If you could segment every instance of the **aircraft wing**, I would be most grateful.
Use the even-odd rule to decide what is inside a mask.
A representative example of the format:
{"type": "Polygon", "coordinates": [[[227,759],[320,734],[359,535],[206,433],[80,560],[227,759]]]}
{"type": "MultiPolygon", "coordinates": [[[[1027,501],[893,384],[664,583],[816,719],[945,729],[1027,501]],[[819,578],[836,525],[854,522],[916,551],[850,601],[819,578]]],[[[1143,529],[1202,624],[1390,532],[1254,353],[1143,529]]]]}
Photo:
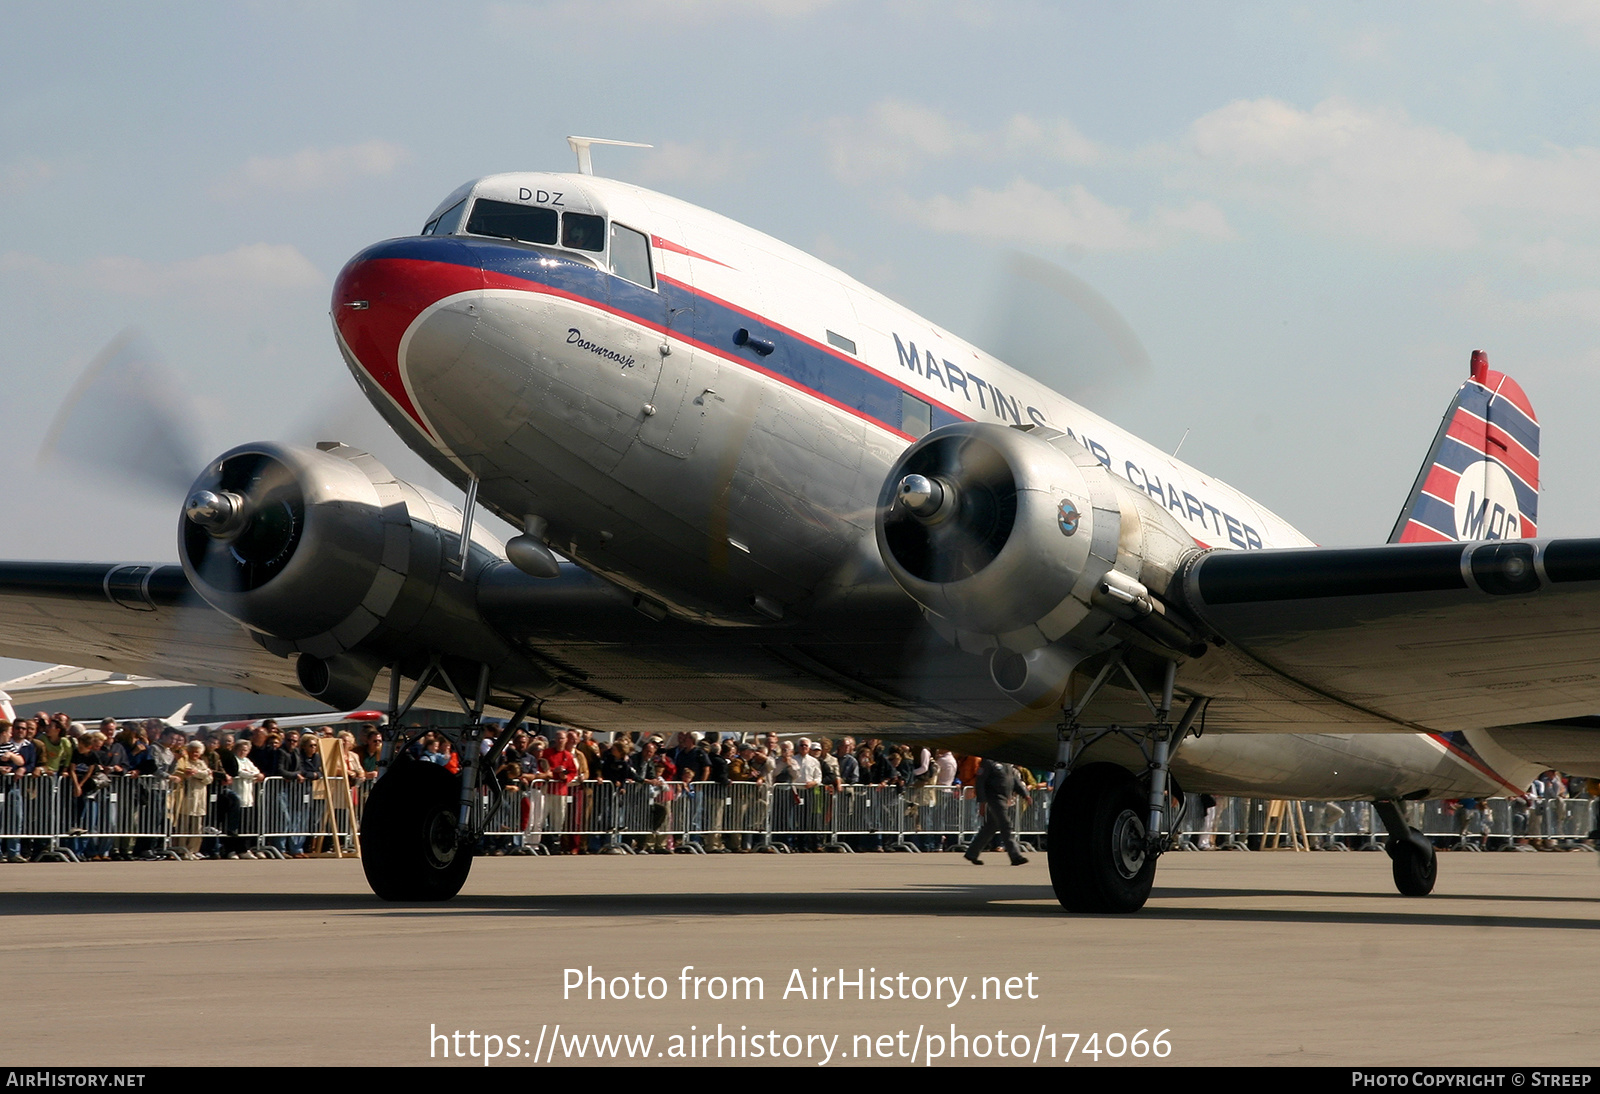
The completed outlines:
{"type": "MultiPolygon", "coordinates": [[[[1211,552],[1199,556],[1173,585],[1173,600],[1226,646],[1194,667],[1225,670],[1265,713],[1248,721],[1284,731],[1413,729],[1440,732],[1581,718],[1600,711],[1600,540],[1521,541],[1211,552]]],[[[546,717],[596,729],[782,725],[785,730],[881,732],[990,723],[993,691],[981,662],[935,641],[913,653],[902,645],[902,612],[886,612],[881,636],[859,612],[852,627],[785,636],[657,621],[639,615],[627,593],[570,565],[552,582],[523,579],[504,564],[479,596],[485,624],[511,640],[555,681],[546,717]],[[912,679],[873,662],[888,651],[934,667],[912,679]]],[[[300,699],[293,660],[276,657],[192,592],[180,567],[97,563],[0,562],[0,655],[58,661],[300,699]]],[[[1202,670],[1192,690],[1225,698],[1234,687],[1208,687],[1202,670]]],[[[1214,709],[1216,728],[1227,728],[1226,703],[1214,709]]]]}
{"type": "Polygon", "coordinates": [[[304,697],[296,685],[293,662],[268,654],[241,627],[210,607],[192,591],[180,567],[100,563],[0,562],[0,655],[142,674],[269,695],[304,697]]]}
{"type": "Polygon", "coordinates": [[[1418,729],[1441,732],[1580,717],[1600,711],[1600,538],[1209,552],[1190,564],[1174,587],[1193,616],[1238,653],[1315,693],[1418,729]]]}
{"type": "MultiPolygon", "coordinates": [[[[635,609],[631,594],[568,563],[557,580],[532,579],[501,562],[483,579],[478,603],[484,626],[503,636],[547,675],[545,719],[587,728],[671,731],[690,728],[751,728],[768,722],[787,731],[825,732],[846,727],[882,731],[946,721],[961,706],[913,702],[880,691],[831,664],[853,660],[791,639],[752,641],[748,633],[649,618],[635,609]]],[[[252,639],[245,628],[208,605],[191,587],[181,567],[102,563],[0,562],[0,656],[48,660],[304,700],[292,659],[275,656],[252,639]]],[[[854,629],[829,626],[829,636],[878,648],[884,644],[859,615],[854,629]]],[[[369,701],[381,702],[388,686],[382,674],[369,701]]],[[[963,690],[987,696],[989,689],[963,680],[963,690]]],[[[908,604],[896,593],[897,619],[908,615],[908,604]]],[[[513,708],[517,700],[495,695],[492,705],[513,708]]],[[[937,650],[939,657],[965,661],[955,650],[937,650]]]]}
{"type": "Polygon", "coordinates": [[[35,702],[48,703],[60,699],[120,693],[150,688],[165,688],[189,686],[187,682],[128,675],[105,669],[86,669],[71,665],[61,664],[0,683],[0,691],[25,704],[35,702]]]}

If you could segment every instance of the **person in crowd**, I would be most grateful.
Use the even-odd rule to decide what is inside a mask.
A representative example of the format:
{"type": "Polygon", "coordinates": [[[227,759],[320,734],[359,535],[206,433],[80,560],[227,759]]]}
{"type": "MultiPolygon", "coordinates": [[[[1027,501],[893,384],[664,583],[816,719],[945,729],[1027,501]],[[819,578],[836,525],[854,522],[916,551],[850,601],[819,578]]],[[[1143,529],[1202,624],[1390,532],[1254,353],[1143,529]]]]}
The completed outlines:
{"type": "Polygon", "coordinates": [[[36,724],[44,728],[34,740],[37,756],[34,768],[35,776],[58,776],[64,773],[70,765],[73,754],[72,740],[66,735],[67,725],[66,720],[56,721],[42,714],[36,724]]]}
{"type": "MultiPolygon", "coordinates": [[[[109,759],[105,748],[106,736],[99,731],[87,732],[73,743],[73,756],[67,770],[76,807],[78,833],[100,833],[107,788],[111,780],[107,768],[109,759]]],[[[73,853],[93,861],[109,861],[110,840],[73,838],[72,844],[73,853]]]]}
{"type": "Polygon", "coordinates": [[[24,753],[22,742],[15,739],[15,730],[12,722],[0,718],[0,794],[4,795],[0,808],[0,855],[7,863],[20,863],[28,861],[22,854],[23,808],[24,794],[21,788],[21,779],[28,774],[29,762],[24,753]]]}
{"type": "Polygon", "coordinates": [[[327,788],[324,782],[324,769],[318,735],[308,732],[300,736],[298,749],[302,779],[309,789],[311,801],[308,806],[303,793],[300,798],[301,818],[298,828],[306,834],[298,858],[322,853],[324,838],[321,833],[325,827],[324,813],[327,807],[327,788]]]}
{"type": "Polygon", "coordinates": [[[575,854],[578,850],[575,838],[566,835],[570,826],[576,826],[579,820],[577,815],[569,815],[573,794],[573,784],[580,780],[580,767],[571,750],[574,735],[564,730],[555,730],[552,735],[552,746],[546,752],[544,757],[548,772],[546,783],[547,805],[547,831],[561,835],[560,848],[575,854]]]}
{"type": "Polygon", "coordinates": [[[383,742],[382,730],[374,726],[363,730],[362,739],[358,752],[364,779],[369,782],[378,778],[382,758],[383,742]]]}
{"type": "Polygon", "coordinates": [[[526,749],[519,759],[519,784],[520,788],[523,832],[521,845],[522,853],[532,855],[542,845],[548,809],[545,790],[549,776],[549,766],[544,758],[549,744],[544,736],[536,734],[529,737],[526,749]]]}
{"type": "Polygon", "coordinates": [[[215,823],[223,838],[210,837],[202,844],[202,853],[209,857],[224,857],[230,844],[237,845],[239,841],[240,806],[238,793],[234,785],[238,772],[237,761],[233,751],[235,740],[232,734],[220,734],[207,740],[205,755],[206,762],[213,772],[212,795],[216,803],[215,823]]]}
{"type": "Polygon", "coordinates": [[[199,857],[201,844],[200,833],[208,802],[208,789],[213,780],[213,771],[204,758],[205,744],[199,740],[190,740],[175,765],[172,776],[175,823],[173,830],[182,834],[174,842],[185,857],[199,857]]]}
{"type": "MultiPolygon", "coordinates": [[[[237,795],[241,817],[255,820],[256,784],[262,781],[264,777],[259,768],[250,758],[253,751],[252,742],[247,739],[240,739],[233,745],[234,766],[237,773],[234,778],[234,787],[237,795]]],[[[252,858],[260,857],[250,848],[248,839],[236,836],[234,841],[227,849],[227,858],[252,858]]],[[[250,823],[249,828],[259,831],[259,826],[250,823]]]]}

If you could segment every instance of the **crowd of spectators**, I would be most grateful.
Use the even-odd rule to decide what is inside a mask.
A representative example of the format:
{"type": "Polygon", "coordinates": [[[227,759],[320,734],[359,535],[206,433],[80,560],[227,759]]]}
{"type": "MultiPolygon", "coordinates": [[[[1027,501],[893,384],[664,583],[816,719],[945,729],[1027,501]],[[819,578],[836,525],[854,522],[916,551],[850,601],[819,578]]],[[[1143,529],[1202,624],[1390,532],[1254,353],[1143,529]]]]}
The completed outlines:
{"type": "MultiPolygon", "coordinates": [[[[154,857],[158,839],[127,834],[153,805],[165,809],[174,851],[187,858],[256,858],[239,829],[242,814],[256,805],[258,784],[271,776],[302,784],[323,778],[321,739],[336,739],[341,775],[356,783],[377,778],[382,736],[374,729],[360,745],[351,733],[327,727],[282,730],[269,718],[244,735],[220,732],[191,736],[156,719],[122,723],[107,717],[93,730],[61,713],[0,722],[0,859],[15,864],[43,850],[25,834],[23,819],[32,779],[54,777],[66,811],[68,849],[81,859],[104,861],[154,857]],[[153,796],[147,789],[153,779],[166,793],[153,796]]],[[[276,841],[288,857],[308,857],[305,837],[284,837],[276,841]]]]}
{"type": "MultiPolygon", "coordinates": [[[[619,733],[610,742],[599,742],[591,731],[553,729],[546,733],[518,729],[496,756],[494,777],[502,788],[519,790],[521,836],[488,847],[490,854],[531,854],[541,844],[546,851],[579,854],[601,849],[601,837],[562,835],[569,829],[604,829],[608,822],[593,813],[606,805],[584,789],[585,784],[638,785],[648,797],[648,835],[636,838],[634,850],[664,854],[678,849],[666,826],[670,805],[704,785],[752,784],[752,791],[736,796],[708,794],[698,807],[699,849],[711,853],[749,852],[756,846],[750,833],[765,827],[766,816],[734,815],[743,810],[769,811],[777,829],[824,829],[829,797],[846,787],[867,786],[900,791],[912,810],[931,807],[934,797],[974,787],[979,757],[877,740],[783,739],[775,732],[745,738],[686,730],[668,738],[657,734],[619,733]]],[[[424,733],[410,747],[415,758],[459,771],[460,762],[443,734],[424,733]]],[[[812,834],[778,836],[791,851],[820,851],[822,841],[812,834]]],[[[940,849],[949,842],[947,835],[929,835],[920,838],[924,850],[940,849]]],[[[881,837],[861,837],[862,850],[881,848],[881,837]]],[[[479,745],[488,754],[498,743],[491,732],[479,745]]],[[[1023,772],[1027,785],[1039,785],[1036,776],[1023,772]]]]}
{"type": "MultiPolygon", "coordinates": [[[[782,738],[774,731],[763,735],[622,733],[603,743],[589,731],[516,729],[496,754],[493,779],[521,815],[496,826],[521,832],[484,841],[488,854],[593,853],[609,842],[595,833],[625,827],[633,850],[660,853],[684,850],[680,826],[668,824],[673,804],[700,794],[692,849],[712,853],[750,852],[769,823],[774,841],[797,853],[823,850],[836,805],[851,788],[889,789],[905,813],[901,830],[921,851],[955,850],[955,840],[936,808],[972,795],[979,781],[980,757],[874,739],[782,738]],[[647,812],[624,825],[617,815],[600,815],[628,789],[647,812]],[[706,785],[750,788],[730,794],[705,793],[706,785]]],[[[188,858],[252,858],[269,846],[276,856],[303,858],[320,853],[324,839],[304,834],[319,823],[310,793],[285,795],[280,831],[301,832],[257,841],[240,835],[242,816],[256,805],[259,785],[269,777],[300,785],[341,777],[357,788],[378,778],[385,740],[377,727],[364,727],[359,741],[349,730],[281,728],[270,718],[245,733],[186,734],[155,719],[119,724],[108,717],[93,730],[66,717],[44,714],[0,721],[0,860],[19,863],[43,849],[23,828],[24,779],[55,776],[70,820],[67,845],[79,858],[114,861],[154,856],[157,839],[130,835],[129,816],[146,805],[135,785],[161,784],[171,849],[188,858]],[[145,777],[119,796],[118,780],[145,777]]],[[[1593,846],[1559,829],[1569,801],[1596,797],[1597,783],[1546,771],[1523,797],[1510,799],[1511,832],[1493,835],[1489,804],[1472,798],[1443,803],[1457,835],[1434,840],[1444,848],[1554,850],[1593,846]]],[[[406,733],[413,758],[459,772],[460,760],[447,736],[414,728],[406,733]]],[[[1314,807],[1322,849],[1350,849],[1356,836],[1331,834],[1346,810],[1331,803],[1314,807]]],[[[1214,839],[1220,803],[1206,795],[1194,820],[1200,850],[1227,845],[1214,839]]],[[[884,850],[889,836],[857,833],[842,838],[855,850],[884,850]]],[[[1030,791],[1049,789],[1036,773],[1018,767],[1019,783],[1030,791]]],[[[486,755],[499,743],[492,728],[479,744],[486,755]]],[[[1372,818],[1362,811],[1370,845],[1372,818]]]]}

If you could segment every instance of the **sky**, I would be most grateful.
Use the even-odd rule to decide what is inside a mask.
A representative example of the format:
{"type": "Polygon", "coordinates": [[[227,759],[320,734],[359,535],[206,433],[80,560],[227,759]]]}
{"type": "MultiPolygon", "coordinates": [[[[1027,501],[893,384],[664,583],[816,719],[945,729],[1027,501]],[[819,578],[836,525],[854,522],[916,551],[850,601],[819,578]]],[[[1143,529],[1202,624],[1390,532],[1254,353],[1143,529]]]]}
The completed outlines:
{"type": "Polygon", "coordinates": [[[573,169],[568,133],[650,142],[653,150],[597,149],[596,170],[707,206],[815,254],[947,328],[991,346],[1029,324],[1056,386],[1152,442],[1229,481],[1326,545],[1383,541],[1474,347],[1523,384],[1544,424],[1542,534],[1591,535],[1599,458],[1588,429],[1600,394],[1600,6],[1575,0],[1427,3],[1062,3],[593,0],[545,3],[11,3],[0,17],[0,304],[5,558],[173,560],[181,486],[153,492],[125,481],[80,425],[60,442],[100,464],[37,463],[53,419],[89,361],[125,328],[136,327],[164,364],[149,390],[172,421],[162,428],[195,464],[249,439],[314,438],[361,409],[330,333],[327,296],[343,261],[377,239],[414,233],[440,198],[463,181],[494,171],[573,169]],[[1126,377],[1080,359],[1045,308],[1021,307],[1002,273],[1014,251],[1055,263],[1094,287],[1138,334],[1151,366],[1126,377]]]}

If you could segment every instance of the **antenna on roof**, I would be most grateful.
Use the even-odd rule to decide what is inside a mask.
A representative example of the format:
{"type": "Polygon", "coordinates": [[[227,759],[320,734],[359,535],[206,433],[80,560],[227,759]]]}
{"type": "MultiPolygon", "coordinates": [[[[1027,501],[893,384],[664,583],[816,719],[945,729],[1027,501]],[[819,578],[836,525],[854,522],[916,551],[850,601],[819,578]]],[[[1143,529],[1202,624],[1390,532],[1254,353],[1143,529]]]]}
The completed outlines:
{"type": "Polygon", "coordinates": [[[566,139],[577,156],[579,171],[585,175],[593,175],[591,154],[591,145],[598,145],[643,148],[652,148],[653,145],[627,141],[569,135],[566,139]]]}

